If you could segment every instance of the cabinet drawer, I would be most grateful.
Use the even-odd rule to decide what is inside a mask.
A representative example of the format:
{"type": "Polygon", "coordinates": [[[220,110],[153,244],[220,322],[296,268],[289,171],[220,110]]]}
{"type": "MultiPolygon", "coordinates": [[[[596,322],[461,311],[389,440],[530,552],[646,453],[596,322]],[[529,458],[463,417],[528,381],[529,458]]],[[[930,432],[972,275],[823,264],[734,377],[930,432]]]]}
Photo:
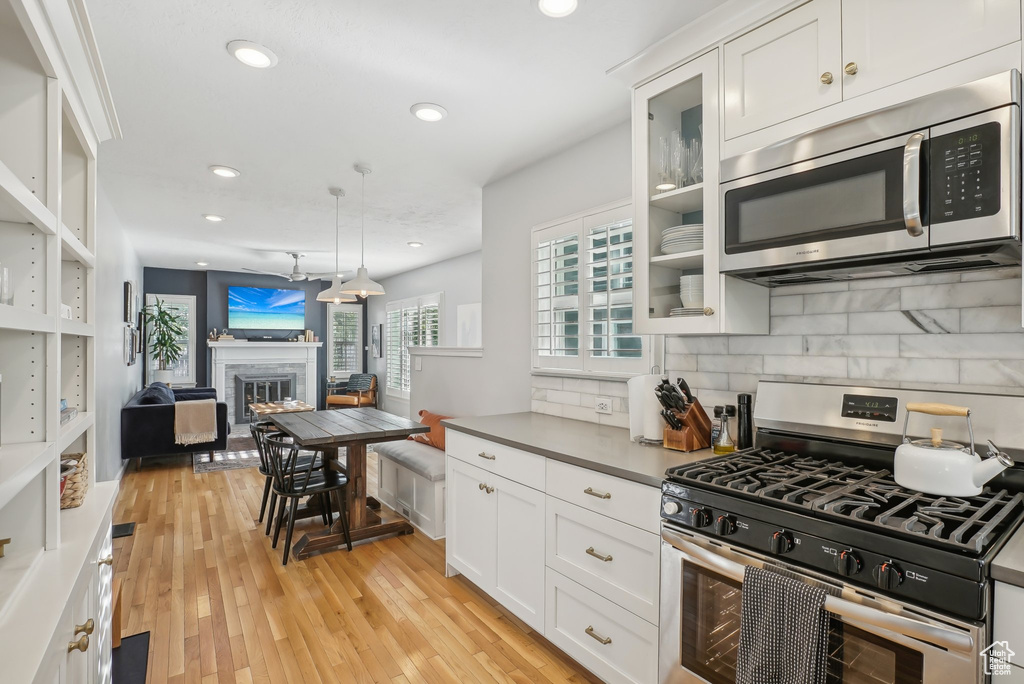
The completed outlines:
{"type": "Polygon", "coordinates": [[[548,497],[546,515],[546,561],[548,566],[652,623],[657,625],[659,612],[660,537],[552,497],[548,497]]]}
{"type": "Polygon", "coordinates": [[[993,641],[1006,641],[1012,645],[1024,643],[1024,622],[1020,617],[1024,612],[1024,588],[1002,582],[997,581],[994,588],[993,631],[993,641]]]}
{"type": "Polygon", "coordinates": [[[549,568],[546,575],[547,601],[546,638],[563,650],[603,680],[610,683],[655,684],[658,672],[658,628],[549,568]]]}
{"type": "Polygon", "coordinates": [[[545,458],[541,456],[449,429],[446,433],[446,450],[448,455],[487,471],[542,491],[544,490],[545,474],[545,458]]]}
{"type": "Polygon", "coordinates": [[[549,459],[547,466],[547,494],[656,534],[660,532],[660,489],[549,459]]]}

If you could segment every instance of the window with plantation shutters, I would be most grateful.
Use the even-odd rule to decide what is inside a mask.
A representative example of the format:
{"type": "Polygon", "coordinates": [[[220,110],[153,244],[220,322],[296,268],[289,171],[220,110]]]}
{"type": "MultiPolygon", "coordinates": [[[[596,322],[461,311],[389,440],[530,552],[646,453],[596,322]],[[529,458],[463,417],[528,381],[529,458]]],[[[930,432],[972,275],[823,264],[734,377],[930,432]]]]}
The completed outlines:
{"type": "Polygon", "coordinates": [[[328,305],[328,362],[330,376],[346,378],[352,373],[362,373],[363,347],[362,325],[363,313],[361,305],[341,304],[339,305],[328,305]]]}
{"type": "Polygon", "coordinates": [[[564,370],[572,372],[635,373],[647,371],[646,338],[634,334],[633,285],[633,234],[631,205],[626,205],[585,213],[576,218],[534,228],[531,257],[531,279],[533,290],[533,368],[541,370],[564,370]]]}
{"type": "Polygon", "coordinates": [[[386,387],[389,394],[407,398],[411,387],[411,358],[408,350],[409,346],[440,346],[442,334],[442,294],[438,293],[417,298],[389,302],[386,306],[386,387]]]}

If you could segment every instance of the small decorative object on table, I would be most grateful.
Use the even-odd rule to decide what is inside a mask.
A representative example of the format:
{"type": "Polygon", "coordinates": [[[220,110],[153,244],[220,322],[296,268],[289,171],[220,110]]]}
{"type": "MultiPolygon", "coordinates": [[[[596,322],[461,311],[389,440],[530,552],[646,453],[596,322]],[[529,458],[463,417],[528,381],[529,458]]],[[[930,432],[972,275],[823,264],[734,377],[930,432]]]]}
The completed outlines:
{"type": "Polygon", "coordinates": [[[81,506],[88,489],[88,462],[86,453],[79,454],[66,454],[62,456],[62,463],[67,459],[77,460],[77,469],[64,479],[60,508],[65,509],[75,508],[81,506]]]}

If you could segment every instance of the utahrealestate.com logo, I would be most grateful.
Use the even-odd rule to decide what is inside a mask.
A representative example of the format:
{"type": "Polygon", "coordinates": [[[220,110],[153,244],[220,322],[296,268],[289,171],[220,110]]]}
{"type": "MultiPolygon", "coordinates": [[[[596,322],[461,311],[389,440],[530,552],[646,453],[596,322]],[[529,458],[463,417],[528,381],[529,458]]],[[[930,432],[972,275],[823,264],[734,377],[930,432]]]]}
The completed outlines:
{"type": "Polygon", "coordinates": [[[1016,654],[1010,648],[1007,641],[996,641],[982,651],[981,654],[985,661],[985,674],[993,676],[1000,675],[1011,675],[1012,657],[1016,654]]]}

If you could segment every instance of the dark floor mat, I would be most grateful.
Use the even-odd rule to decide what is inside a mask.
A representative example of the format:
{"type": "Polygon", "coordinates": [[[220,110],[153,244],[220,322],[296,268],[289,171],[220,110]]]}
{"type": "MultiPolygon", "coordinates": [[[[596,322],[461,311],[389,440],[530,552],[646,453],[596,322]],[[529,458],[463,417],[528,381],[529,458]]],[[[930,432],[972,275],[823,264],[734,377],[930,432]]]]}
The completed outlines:
{"type": "Polygon", "coordinates": [[[125,537],[129,537],[134,534],[136,523],[130,521],[129,523],[117,524],[112,525],[112,538],[115,539],[125,537]]]}
{"type": "Polygon", "coordinates": [[[138,634],[123,638],[120,647],[112,650],[112,684],[145,684],[147,680],[148,656],[150,637],[150,632],[146,631],[138,634]]]}

